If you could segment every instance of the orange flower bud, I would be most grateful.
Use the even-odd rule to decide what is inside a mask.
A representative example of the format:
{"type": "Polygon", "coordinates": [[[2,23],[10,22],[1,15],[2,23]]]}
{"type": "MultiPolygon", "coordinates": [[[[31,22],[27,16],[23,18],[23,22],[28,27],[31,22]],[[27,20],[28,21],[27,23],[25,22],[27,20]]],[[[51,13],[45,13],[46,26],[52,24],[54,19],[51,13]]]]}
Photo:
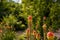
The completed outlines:
{"type": "Polygon", "coordinates": [[[29,36],[30,34],[30,29],[29,27],[26,31],[26,35],[29,36]]]}
{"type": "Polygon", "coordinates": [[[46,30],[46,26],[47,28],[46,24],[43,24],[43,29],[46,30]]]}
{"type": "Polygon", "coordinates": [[[28,20],[32,20],[32,16],[30,16],[32,15],[28,16],[28,20]]]}
{"type": "Polygon", "coordinates": [[[45,17],[44,15],[43,20],[46,20],[46,16],[45,17]]]}
{"type": "Polygon", "coordinates": [[[32,15],[28,16],[28,27],[31,27],[32,25],[32,16],[30,16],[32,15]]]}
{"type": "Polygon", "coordinates": [[[36,35],[37,40],[38,39],[40,39],[40,34],[38,32],[36,35]]]}
{"type": "Polygon", "coordinates": [[[54,33],[52,32],[48,32],[47,34],[47,38],[52,40],[53,38],[54,40],[54,33]]]}
{"type": "Polygon", "coordinates": [[[0,33],[2,33],[2,30],[0,28],[0,33]]]}
{"type": "Polygon", "coordinates": [[[33,34],[36,38],[36,32],[37,31],[33,30],[33,34]]]}

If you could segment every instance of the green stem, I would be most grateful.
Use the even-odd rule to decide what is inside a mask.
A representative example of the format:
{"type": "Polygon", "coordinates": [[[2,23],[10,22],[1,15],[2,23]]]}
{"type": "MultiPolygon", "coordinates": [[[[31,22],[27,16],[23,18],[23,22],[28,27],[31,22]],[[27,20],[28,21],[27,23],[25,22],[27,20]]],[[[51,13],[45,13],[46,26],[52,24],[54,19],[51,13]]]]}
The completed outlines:
{"type": "Polygon", "coordinates": [[[44,31],[44,40],[46,40],[47,33],[48,32],[44,31]]]}

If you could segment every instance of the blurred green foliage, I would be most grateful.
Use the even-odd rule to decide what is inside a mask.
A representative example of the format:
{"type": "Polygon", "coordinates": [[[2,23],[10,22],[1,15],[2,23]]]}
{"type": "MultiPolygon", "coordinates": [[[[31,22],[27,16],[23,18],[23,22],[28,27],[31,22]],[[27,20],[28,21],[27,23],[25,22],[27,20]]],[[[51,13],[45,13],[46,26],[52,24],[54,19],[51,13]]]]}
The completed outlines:
{"type": "Polygon", "coordinates": [[[52,0],[46,1],[48,0],[28,0],[30,1],[26,0],[22,0],[22,4],[19,4],[14,2],[10,2],[4,1],[0,2],[0,20],[10,25],[10,24],[13,25],[15,25],[18,29],[17,25],[18,26],[22,29],[25,29],[23,28],[27,27],[27,17],[30,15],[34,16],[33,17],[33,24],[35,28],[37,20],[39,23],[38,22],[39,26],[39,29],[38,29],[40,32],[42,37],[43,36],[43,32],[41,31],[43,31],[42,26],[45,22],[47,25],[47,29],[50,27],[52,27],[54,31],[55,30],[59,28],[60,28],[60,4],[57,2],[53,2],[52,0]],[[46,16],[46,20],[43,20],[43,17],[46,16]],[[23,23],[20,23],[21,22],[23,23]]]}

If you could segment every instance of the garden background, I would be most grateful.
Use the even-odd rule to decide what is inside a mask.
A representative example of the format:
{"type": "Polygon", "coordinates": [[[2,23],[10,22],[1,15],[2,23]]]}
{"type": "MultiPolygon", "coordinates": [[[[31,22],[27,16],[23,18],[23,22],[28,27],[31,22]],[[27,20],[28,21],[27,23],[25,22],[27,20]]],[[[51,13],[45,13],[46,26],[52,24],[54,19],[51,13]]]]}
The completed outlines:
{"type": "MultiPolygon", "coordinates": [[[[26,35],[24,35],[25,32],[29,27],[29,21],[28,22],[29,18],[29,15],[31,17],[30,22],[32,19],[31,25],[30,26],[33,26],[31,27],[30,28],[30,32],[31,30],[34,31],[32,30],[36,31],[38,31],[36,32],[40,34],[38,35],[40,35],[42,40],[46,37],[44,37],[45,33],[44,35],[45,32],[44,31],[46,28],[46,32],[53,31],[53,32],[57,32],[58,29],[59,31],[60,25],[60,0],[22,0],[20,4],[19,1],[19,0],[18,1],[17,3],[11,0],[7,1],[9,0],[0,0],[0,33],[1,37],[0,35],[0,40],[25,40],[25,38],[28,39],[28,40],[30,39],[26,38],[26,35]],[[23,35],[22,38],[20,34],[17,39],[17,34],[15,34],[19,31],[20,31],[24,32],[22,35],[23,35]],[[46,27],[41,27],[44,25],[46,27]],[[37,30],[36,27],[36,26],[38,26],[37,30]]],[[[33,40],[33,38],[37,39],[34,37],[31,39],[30,40],[33,40]]],[[[39,38],[36,40],[41,40],[39,38]]],[[[47,40],[47,38],[45,39],[47,40]]],[[[30,36],[31,36],[31,35],[30,34],[30,36]]]]}

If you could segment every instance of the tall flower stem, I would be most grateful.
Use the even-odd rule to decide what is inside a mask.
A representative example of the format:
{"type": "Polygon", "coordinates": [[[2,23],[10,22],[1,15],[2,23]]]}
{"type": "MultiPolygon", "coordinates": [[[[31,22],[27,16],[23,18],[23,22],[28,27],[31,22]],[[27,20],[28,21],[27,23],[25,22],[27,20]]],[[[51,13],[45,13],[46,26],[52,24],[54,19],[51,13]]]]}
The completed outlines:
{"type": "Polygon", "coordinates": [[[46,40],[47,31],[46,30],[46,26],[47,28],[46,24],[43,24],[43,30],[44,36],[44,40],[46,40]]]}
{"type": "Polygon", "coordinates": [[[46,40],[46,32],[44,32],[44,40],[46,40]]]}
{"type": "Polygon", "coordinates": [[[28,16],[28,27],[30,28],[30,32],[29,39],[27,40],[31,40],[31,36],[32,30],[32,16],[30,16],[32,15],[28,16]]]}

